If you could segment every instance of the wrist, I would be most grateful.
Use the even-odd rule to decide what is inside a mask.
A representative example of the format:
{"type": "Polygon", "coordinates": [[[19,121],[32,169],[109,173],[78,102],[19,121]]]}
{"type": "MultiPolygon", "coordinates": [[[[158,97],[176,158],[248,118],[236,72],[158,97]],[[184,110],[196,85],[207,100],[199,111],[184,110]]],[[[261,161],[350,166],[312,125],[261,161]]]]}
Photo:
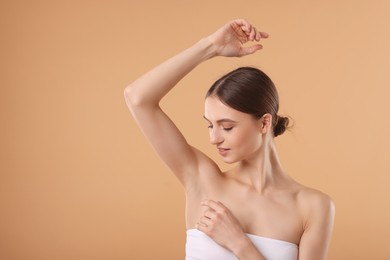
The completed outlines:
{"type": "Polygon", "coordinates": [[[238,241],[233,250],[234,255],[236,255],[239,260],[261,260],[265,259],[257,249],[248,237],[244,235],[244,237],[238,241]]]}
{"type": "Polygon", "coordinates": [[[216,56],[218,56],[217,51],[217,49],[214,44],[211,38],[209,37],[203,37],[198,43],[201,47],[204,52],[204,56],[205,60],[212,58],[216,56]]]}

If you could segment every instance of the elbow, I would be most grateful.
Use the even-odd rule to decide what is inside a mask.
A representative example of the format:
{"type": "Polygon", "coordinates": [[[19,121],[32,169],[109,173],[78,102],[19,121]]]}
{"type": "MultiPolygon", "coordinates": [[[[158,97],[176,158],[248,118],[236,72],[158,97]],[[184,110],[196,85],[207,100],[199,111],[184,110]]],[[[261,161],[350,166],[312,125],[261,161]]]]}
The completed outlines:
{"type": "Polygon", "coordinates": [[[134,90],[131,85],[128,85],[124,90],[124,96],[126,104],[129,110],[134,117],[136,115],[137,107],[140,107],[140,100],[134,92],[134,90]]]}
{"type": "Polygon", "coordinates": [[[124,90],[124,96],[127,106],[130,108],[137,106],[139,106],[141,102],[140,101],[140,100],[134,92],[132,85],[128,85],[124,90]]]}
{"type": "Polygon", "coordinates": [[[131,97],[131,86],[127,86],[124,90],[124,97],[127,105],[128,105],[131,97]]]}
{"type": "Polygon", "coordinates": [[[144,91],[140,91],[139,87],[138,85],[130,84],[124,90],[124,96],[126,103],[129,108],[144,108],[154,106],[159,102],[155,102],[153,98],[144,91]]]}
{"type": "Polygon", "coordinates": [[[129,84],[124,90],[124,97],[127,105],[129,109],[133,112],[136,110],[143,109],[141,110],[146,109],[158,107],[159,104],[149,95],[143,91],[140,90],[138,85],[133,84],[129,84]]]}

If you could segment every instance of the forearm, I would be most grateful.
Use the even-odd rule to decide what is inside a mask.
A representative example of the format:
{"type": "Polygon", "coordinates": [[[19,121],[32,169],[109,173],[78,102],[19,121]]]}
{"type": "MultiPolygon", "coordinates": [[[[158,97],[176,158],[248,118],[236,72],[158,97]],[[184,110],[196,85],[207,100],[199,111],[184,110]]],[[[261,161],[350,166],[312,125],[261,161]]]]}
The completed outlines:
{"type": "Polygon", "coordinates": [[[198,65],[202,62],[216,55],[212,43],[208,38],[203,38],[192,46],[154,68],[139,78],[127,87],[125,91],[127,99],[132,103],[138,105],[158,105],[159,101],[187,74],[198,65]]]}

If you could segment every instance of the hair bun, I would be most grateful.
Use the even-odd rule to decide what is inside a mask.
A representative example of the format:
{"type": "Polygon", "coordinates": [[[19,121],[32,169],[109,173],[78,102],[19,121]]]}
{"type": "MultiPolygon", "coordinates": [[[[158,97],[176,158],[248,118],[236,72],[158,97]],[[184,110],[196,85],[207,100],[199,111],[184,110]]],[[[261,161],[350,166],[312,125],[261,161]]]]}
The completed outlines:
{"type": "Polygon", "coordinates": [[[283,134],[288,127],[289,125],[289,121],[290,121],[288,117],[278,116],[277,115],[277,119],[276,126],[275,124],[273,131],[274,129],[274,137],[278,136],[279,135],[283,134]]]}

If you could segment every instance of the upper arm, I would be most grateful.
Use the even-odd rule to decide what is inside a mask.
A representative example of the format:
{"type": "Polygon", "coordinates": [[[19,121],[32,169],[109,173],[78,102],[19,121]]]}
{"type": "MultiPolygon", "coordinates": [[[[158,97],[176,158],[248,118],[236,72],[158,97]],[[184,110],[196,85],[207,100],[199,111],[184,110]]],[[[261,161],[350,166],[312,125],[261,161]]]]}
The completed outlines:
{"type": "Polygon", "coordinates": [[[189,145],[183,135],[172,121],[158,105],[142,106],[132,103],[128,96],[125,94],[127,104],[130,110],[142,132],[150,143],[159,156],[176,176],[186,189],[188,183],[193,184],[197,177],[200,163],[212,163],[211,159],[193,147],[189,145]]]}
{"type": "Polygon", "coordinates": [[[310,193],[303,201],[304,205],[303,206],[305,213],[305,223],[304,232],[301,238],[299,246],[299,260],[320,259],[327,259],[327,256],[332,233],[334,221],[335,209],[333,201],[325,194],[318,192],[310,193]]]}

